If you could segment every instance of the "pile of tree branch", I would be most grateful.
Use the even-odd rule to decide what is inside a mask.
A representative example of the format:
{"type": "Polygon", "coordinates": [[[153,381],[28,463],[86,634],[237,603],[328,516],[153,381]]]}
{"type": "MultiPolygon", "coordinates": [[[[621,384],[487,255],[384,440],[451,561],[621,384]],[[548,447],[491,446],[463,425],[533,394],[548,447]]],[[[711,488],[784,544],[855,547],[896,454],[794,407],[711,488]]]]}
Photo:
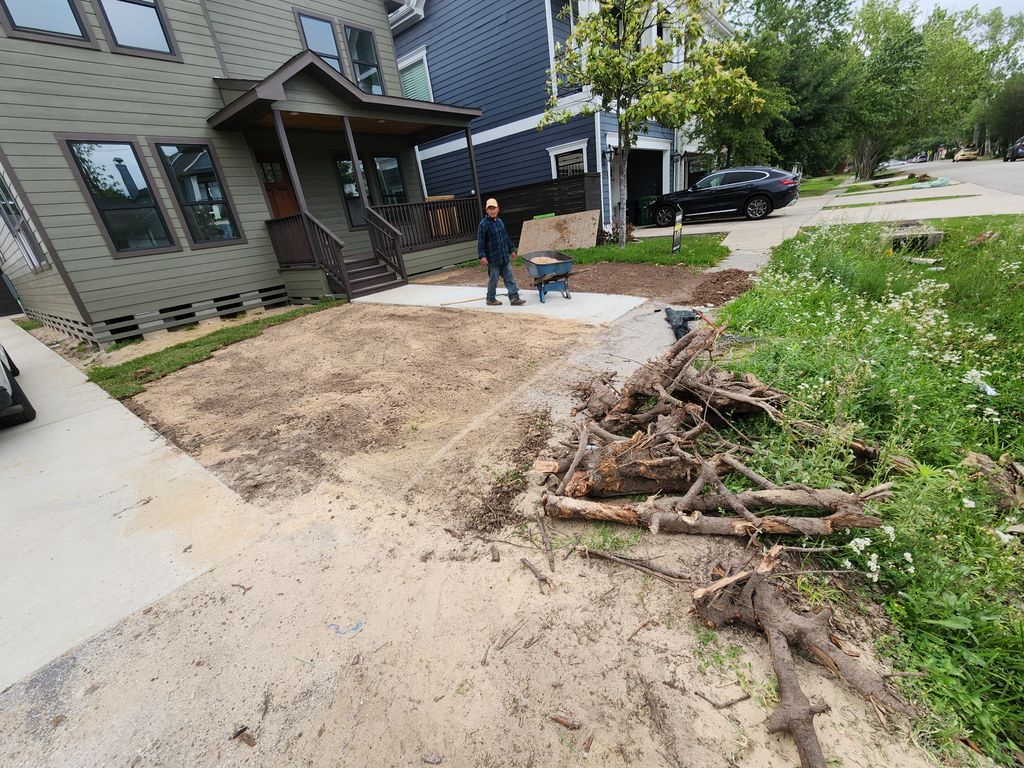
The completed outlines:
{"type": "MultiPolygon", "coordinates": [[[[576,441],[537,459],[533,467],[552,476],[542,502],[546,515],[553,518],[610,521],[649,529],[656,534],[708,535],[742,537],[754,541],[763,535],[828,536],[841,531],[878,527],[882,521],[869,513],[865,505],[889,496],[889,483],[855,493],[794,483],[778,485],[750,468],[739,458],[749,451],[724,438],[726,428],[741,435],[733,421],[758,413],[780,423],[786,394],[749,375],[730,373],[714,364],[716,342],[724,329],[712,326],[697,329],[680,338],[663,356],[642,366],[617,390],[609,378],[598,379],[583,393],[585,405],[577,415],[576,441]],[[723,479],[732,474],[745,477],[752,490],[731,491],[723,479]],[[618,502],[613,497],[647,496],[643,501],[618,502]]],[[[743,563],[715,564],[711,571],[714,582],[693,592],[694,613],[711,628],[733,623],[748,626],[766,635],[779,686],[780,704],[768,721],[769,731],[787,731],[794,737],[804,768],[823,768],[826,764],[813,724],[813,717],[828,708],[809,701],[801,690],[790,650],[795,647],[845,680],[872,704],[881,719],[889,712],[909,713],[909,705],[885,685],[885,677],[861,667],[830,628],[831,611],[824,611],[814,616],[793,612],[772,582],[785,548],[775,544],[755,568],[743,563]]],[[[812,439],[823,431],[813,424],[795,425],[812,439]]]]}

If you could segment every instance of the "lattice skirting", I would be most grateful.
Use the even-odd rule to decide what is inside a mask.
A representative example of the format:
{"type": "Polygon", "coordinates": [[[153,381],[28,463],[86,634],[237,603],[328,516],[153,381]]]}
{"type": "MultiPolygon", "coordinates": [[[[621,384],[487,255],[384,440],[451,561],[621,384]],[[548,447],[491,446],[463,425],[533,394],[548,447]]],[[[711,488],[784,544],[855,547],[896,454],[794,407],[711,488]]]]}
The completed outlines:
{"type": "Polygon", "coordinates": [[[133,315],[110,318],[95,322],[90,326],[79,320],[73,320],[26,310],[26,314],[57,330],[88,341],[103,345],[212,318],[236,315],[252,309],[277,307],[290,304],[286,286],[281,284],[261,289],[211,298],[185,304],[139,312],[133,315]]]}

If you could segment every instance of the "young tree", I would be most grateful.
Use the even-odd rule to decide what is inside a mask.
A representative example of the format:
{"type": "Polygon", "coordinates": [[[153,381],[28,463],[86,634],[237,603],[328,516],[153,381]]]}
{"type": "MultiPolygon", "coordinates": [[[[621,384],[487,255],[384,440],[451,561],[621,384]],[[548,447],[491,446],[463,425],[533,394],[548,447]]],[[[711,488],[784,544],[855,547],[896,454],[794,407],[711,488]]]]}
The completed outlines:
{"type": "MultiPolygon", "coordinates": [[[[589,88],[590,98],[580,112],[587,115],[599,111],[614,113],[618,122],[619,148],[615,158],[619,187],[617,213],[620,247],[625,247],[628,156],[639,135],[647,131],[649,121],[676,128],[725,108],[759,110],[763,104],[755,84],[741,67],[726,64],[741,59],[742,45],[731,37],[721,38],[707,33],[712,13],[724,14],[724,8],[714,9],[704,0],[600,0],[596,10],[577,19],[566,45],[555,53],[554,81],[567,87],[589,88]]],[[[566,121],[576,113],[558,107],[557,93],[553,93],[540,127],[566,121]]]]}

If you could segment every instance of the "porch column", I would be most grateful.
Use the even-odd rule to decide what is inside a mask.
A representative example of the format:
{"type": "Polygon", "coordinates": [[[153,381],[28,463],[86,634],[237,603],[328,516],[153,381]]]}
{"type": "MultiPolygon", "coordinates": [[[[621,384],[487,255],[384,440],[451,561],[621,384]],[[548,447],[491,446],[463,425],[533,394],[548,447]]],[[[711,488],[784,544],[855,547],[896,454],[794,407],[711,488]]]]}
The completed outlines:
{"type": "Polygon", "coordinates": [[[273,109],[272,113],[274,125],[287,170],[289,174],[300,211],[307,214],[308,210],[301,184],[282,119],[279,110],[273,109]]]}
{"type": "Polygon", "coordinates": [[[346,114],[343,118],[343,120],[350,157],[352,162],[357,184],[357,187],[365,209],[370,209],[370,200],[368,195],[366,183],[362,172],[349,118],[346,114]]]}
{"type": "Polygon", "coordinates": [[[478,206],[480,218],[483,218],[484,212],[480,187],[471,130],[468,126],[465,130],[466,138],[474,191],[478,206]]]}

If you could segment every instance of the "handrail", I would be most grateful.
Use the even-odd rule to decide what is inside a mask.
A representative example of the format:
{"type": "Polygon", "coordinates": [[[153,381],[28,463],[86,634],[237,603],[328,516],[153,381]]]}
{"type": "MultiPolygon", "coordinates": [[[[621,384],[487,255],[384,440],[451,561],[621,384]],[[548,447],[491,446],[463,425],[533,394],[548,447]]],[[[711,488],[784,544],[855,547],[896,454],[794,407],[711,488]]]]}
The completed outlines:
{"type": "Polygon", "coordinates": [[[328,227],[307,211],[265,221],[279,264],[283,267],[318,266],[336,283],[347,296],[351,296],[351,288],[344,262],[343,251],[346,245],[328,227]]]}
{"type": "Polygon", "coordinates": [[[304,212],[304,218],[306,225],[310,230],[310,245],[317,262],[326,273],[340,282],[347,297],[352,299],[352,291],[344,261],[343,251],[345,244],[325,225],[309,212],[304,212]]]}
{"type": "Polygon", "coordinates": [[[403,233],[372,208],[366,207],[364,211],[364,219],[367,225],[371,243],[375,256],[386,262],[404,281],[408,279],[400,244],[403,233]]]}

